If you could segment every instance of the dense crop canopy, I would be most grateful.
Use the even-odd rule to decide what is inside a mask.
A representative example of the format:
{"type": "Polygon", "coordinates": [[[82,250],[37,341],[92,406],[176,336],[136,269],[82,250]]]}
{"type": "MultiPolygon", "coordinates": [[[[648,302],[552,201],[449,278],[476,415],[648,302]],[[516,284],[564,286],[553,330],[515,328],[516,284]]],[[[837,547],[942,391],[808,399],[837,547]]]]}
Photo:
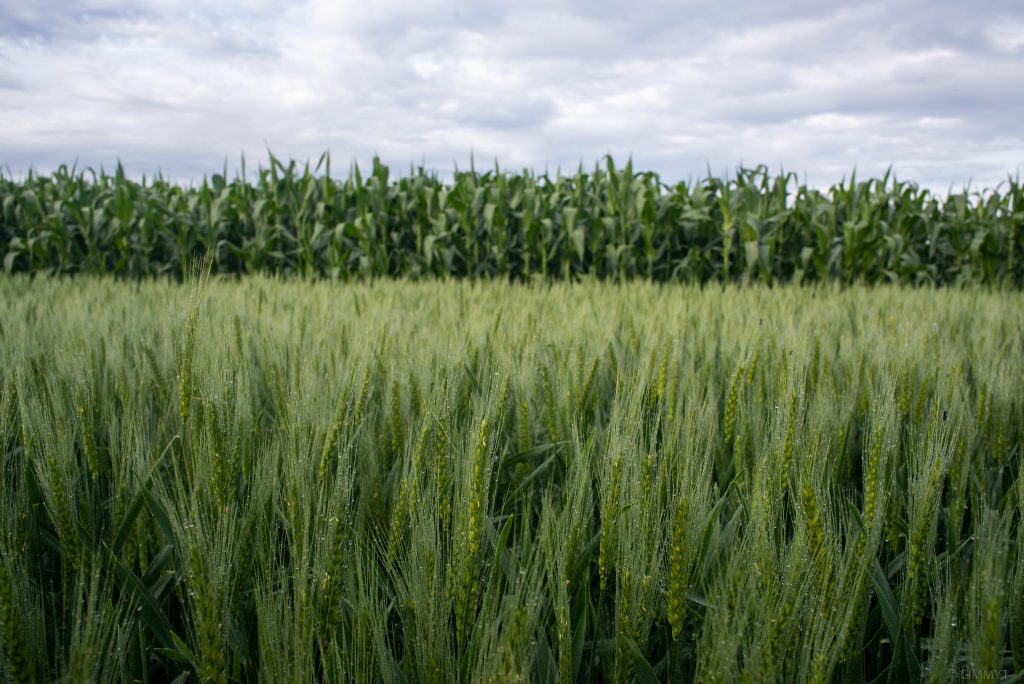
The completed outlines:
{"type": "Polygon", "coordinates": [[[264,278],[214,279],[202,290],[188,283],[0,277],[0,675],[19,681],[403,682],[618,681],[936,681],[995,679],[1024,668],[1024,527],[1021,523],[1024,356],[1024,301],[1019,291],[871,287],[704,287],[598,283],[538,285],[468,282],[307,283],[264,278]]]}
{"type": "Polygon", "coordinates": [[[387,275],[567,279],[590,275],[600,278],[698,282],[717,280],[771,283],[814,280],[924,284],[1024,284],[1024,186],[1014,179],[987,193],[954,192],[943,198],[890,176],[861,182],[852,177],[823,191],[800,184],[794,174],[771,175],[765,167],[741,170],[733,177],[664,184],[656,174],[615,166],[610,158],[589,172],[553,176],[493,171],[456,172],[450,183],[419,169],[397,179],[376,159],[367,177],[355,166],[343,180],[331,177],[326,156],[313,168],[271,159],[251,180],[218,174],[187,188],[159,179],[135,183],[119,169],[112,175],[62,168],[49,176],[30,175],[22,181],[0,177],[0,257],[7,272],[110,273],[126,276],[183,275],[195,255],[211,253],[215,272],[295,274],[346,279],[387,275]]]}

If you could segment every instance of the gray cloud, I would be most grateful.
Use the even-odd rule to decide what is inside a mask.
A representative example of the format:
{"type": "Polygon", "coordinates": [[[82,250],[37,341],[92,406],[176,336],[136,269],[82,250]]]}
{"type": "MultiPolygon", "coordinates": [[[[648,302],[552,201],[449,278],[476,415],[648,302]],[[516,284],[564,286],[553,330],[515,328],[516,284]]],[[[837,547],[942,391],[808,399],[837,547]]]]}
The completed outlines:
{"type": "Polygon", "coordinates": [[[730,170],[741,162],[797,171],[818,185],[836,180],[857,166],[861,173],[882,173],[886,168],[940,190],[968,182],[993,186],[1024,164],[1024,142],[1018,124],[1024,110],[1024,9],[1007,0],[990,1],[984,10],[954,2],[823,3],[800,0],[779,3],[649,2],[633,7],[606,0],[516,3],[389,0],[370,5],[322,0],[286,5],[258,0],[239,0],[184,10],[172,0],[78,2],[10,0],[0,10],[0,164],[17,173],[73,161],[110,168],[119,157],[137,176],[157,169],[186,182],[246,158],[261,160],[269,146],[278,156],[306,158],[331,150],[336,168],[378,154],[398,168],[421,163],[446,173],[454,161],[465,167],[471,149],[479,160],[497,158],[504,166],[543,168],[589,166],[607,153],[660,172],[671,180],[730,170]]]}

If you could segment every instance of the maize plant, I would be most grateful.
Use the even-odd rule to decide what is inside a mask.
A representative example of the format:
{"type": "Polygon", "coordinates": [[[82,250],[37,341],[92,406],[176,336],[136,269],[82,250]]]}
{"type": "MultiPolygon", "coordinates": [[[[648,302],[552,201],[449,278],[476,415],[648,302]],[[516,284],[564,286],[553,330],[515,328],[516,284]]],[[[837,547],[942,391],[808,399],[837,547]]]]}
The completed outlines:
{"type": "Polygon", "coordinates": [[[387,276],[570,280],[585,278],[691,282],[724,281],[771,283],[822,281],[924,285],[980,284],[1017,287],[1024,285],[1024,185],[1012,178],[992,190],[952,192],[943,197],[886,173],[882,178],[857,180],[856,173],[826,189],[808,188],[793,174],[771,175],[765,166],[739,169],[734,176],[666,183],[656,174],[617,166],[610,157],[587,172],[581,166],[574,174],[456,170],[448,181],[419,167],[397,177],[376,158],[367,176],[354,164],[343,179],[333,176],[327,154],[315,164],[282,161],[273,156],[250,177],[244,162],[233,181],[225,169],[185,188],[158,177],[131,180],[120,165],[111,174],[62,166],[47,176],[31,172],[21,179],[0,175],[0,259],[6,272],[186,277],[190,261],[209,253],[216,274],[263,273],[348,280],[387,276]]]}

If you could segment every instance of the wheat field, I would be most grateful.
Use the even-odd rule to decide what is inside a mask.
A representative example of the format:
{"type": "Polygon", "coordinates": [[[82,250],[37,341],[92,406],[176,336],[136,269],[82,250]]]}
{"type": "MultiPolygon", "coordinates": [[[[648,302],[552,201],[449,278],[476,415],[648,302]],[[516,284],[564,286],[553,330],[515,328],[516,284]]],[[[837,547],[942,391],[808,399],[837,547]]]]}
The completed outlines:
{"type": "Polygon", "coordinates": [[[407,682],[904,681],[1011,676],[1024,670],[1024,527],[1020,520],[1024,373],[1024,295],[1017,291],[822,285],[784,288],[601,283],[528,285],[481,281],[301,282],[266,278],[125,281],[9,276],[0,281],[0,671],[12,681],[407,682]]]}

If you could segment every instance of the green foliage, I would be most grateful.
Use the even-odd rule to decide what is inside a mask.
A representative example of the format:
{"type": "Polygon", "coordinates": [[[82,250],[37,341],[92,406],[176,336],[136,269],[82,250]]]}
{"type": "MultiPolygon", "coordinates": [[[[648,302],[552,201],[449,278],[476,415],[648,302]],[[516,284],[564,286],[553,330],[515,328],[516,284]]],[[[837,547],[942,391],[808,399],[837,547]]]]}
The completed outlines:
{"type": "Polygon", "coordinates": [[[114,174],[62,167],[47,177],[31,173],[21,181],[0,175],[0,259],[6,272],[114,274],[127,277],[157,276],[187,277],[188,264],[198,255],[210,254],[215,274],[267,273],[349,280],[380,276],[501,278],[514,280],[595,278],[695,282],[714,280],[769,283],[815,281],[1011,285],[1024,285],[1024,185],[1014,178],[987,192],[964,190],[942,197],[886,174],[880,179],[857,180],[856,173],[823,191],[800,184],[795,174],[771,175],[765,166],[738,170],[735,176],[664,183],[657,174],[606,163],[569,175],[457,170],[449,182],[418,168],[397,179],[376,158],[367,177],[354,165],[345,179],[332,178],[327,154],[314,165],[280,161],[272,155],[250,180],[243,172],[232,181],[224,171],[186,188],[159,177],[134,181],[118,166],[114,174]]]}
{"type": "Polygon", "coordinates": [[[1007,676],[1021,668],[1024,579],[1021,514],[1024,423],[1024,294],[1010,290],[842,286],[713,288],[645,283],[534,284],[380,281],[344,285],[265,278],[126,281],[0,276],[0,681],[409,681],[930,681],[1007,676]]]}

